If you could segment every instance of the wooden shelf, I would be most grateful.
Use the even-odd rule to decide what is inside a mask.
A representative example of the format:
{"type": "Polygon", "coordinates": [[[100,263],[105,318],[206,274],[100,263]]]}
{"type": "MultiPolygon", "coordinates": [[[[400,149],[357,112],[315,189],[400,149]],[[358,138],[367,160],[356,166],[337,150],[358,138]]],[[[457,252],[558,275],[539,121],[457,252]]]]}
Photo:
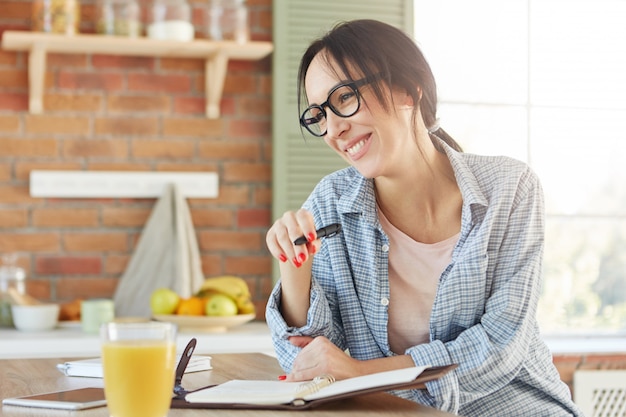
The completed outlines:
{"type": "Polygon", "coordinates": [[[199,58],[205,60],[206,116],[213,119],[220,117],[220,103],[229,59],[248,60],[258,60],[270,54],[274,48],[271,42],[252,41],[245,43],[238,43],[234,41],[223,41],[195,40],[187,42],[154,40],[146,38],[131,38],[88,34],[66,35],[20,31],[5,31],[2,38],[2,49],[29,52],[29,112],[37,114],[43,112],[43,95],[47,53],[84,54],[102,54],[165,57],[199,58]]]}

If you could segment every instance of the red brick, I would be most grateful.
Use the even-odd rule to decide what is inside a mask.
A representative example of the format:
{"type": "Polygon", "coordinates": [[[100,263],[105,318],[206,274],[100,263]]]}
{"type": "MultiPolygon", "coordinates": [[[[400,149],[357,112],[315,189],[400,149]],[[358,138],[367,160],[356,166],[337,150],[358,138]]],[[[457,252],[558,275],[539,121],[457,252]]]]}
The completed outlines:
{"type": "Polygon", "coordinates": [[[263,141],[261,145],[262,147],[262,155],[261,160],[266,161],[271,161],[273,158],[273,144],[270,139],[266,141],[263,141]]]}
{"type": "Polygon", "coordinates": [[[87,73],[78,72],[60,71],[58,75],[58,86],[61,88],[74,90],[78,89],[97,90],[118,91],[124,89],[124,79],[122,74],[101,72],[87,73]]]}
{"type": "Polygon", "coordinates": [[[213,140],[207,140],[198,144],[198,155],[203,158],[209,159],[226,160],[243,160],[254,161],[259,159],[260,153],[260,149],[258,141],[252,142],[235,142],[228,140],[221,141],[213,140]]]}
{"type": "Polygon", "coordinates": [[[28,108],[28,93],[20,93],[0,92],[0,110],[22,111],[26,111],[28,108]]]}
{"type": "Polygon", "coordinates": [[[271,137],[271,123],[268,121],[258,121],[250,120],[244,121],[239,120],[230,122],[228,128],[230,138],[248,138],[271,137]]]}
{"type": "Polygon", "coordinates": [[[18,116],[14,115],[0,115],[0,131],[5,132],[14,133],[18,132],[20,125],[20,121],[18,116]]]}
{"type": "Polygon", "coordinates": [[[112,298],[118,283],[118,279],[104,278],[63,278],[56,281],[56,287],[57,299],[62,300],[84,299],[95,298],[112,298]]]}
{"type": "Polygon", "coordinates": [[[0,138],[0,156],[8,156],[16,158],[23,157],[53,157],[58,155],[57,147],[58,145],[56,140],[52,139],[34,139],[22,138],[16,139],[4,138],[0,138]]]}
{"type": "Polygon", "coordinates": [[[33,279],[30,275],[26,282],[26,293],[41,301],[54,301],[51,297],[52,292],[51,287],[51,281],[47,279],[33,279]]]}
{"type": "Polygon", "coordinates": [[[42,275],[81,275],[100,274],[102,271],[102,260],[98,257],[56,257],[42,256],[36,258],[36,273],[42,275]]]}
{"type": "Polygon", "coordinates": [[[223,180],[229,182],[269,182],[271,179],[271,165],[268,163],[224,163],[223,180]]]}
{"type": "Polygon", "coordinates": [[[102,105],[102,101],[101,96],[85,94],[77,95],[79,94],[46,94],[43,101],[45,111],[66,111],[93,112],[99,111],[102,105]]]}
{"type": "Polygon", "coordinates": [[[11,170],[12,168],[10,164],[4,164],[0,165],[0,181],[7,181],[11,179],[12,179],[12,174],[11,170]]]}
{"type": "Polygon", "coordinates": [[[24,227],[28,225],[28,214],[27,210],[23,209],[11,209],[5,208],[0,211],[0,228],[5,229],[10,229],[24,227]]]}
{"type": "Polygon", "coordinates": [[[26,233],[22,234],[18,233],[3,233],[0,242],[0,252],[47,252],[58,251],[61,247],[58,233],[26,233]]]}
{"type": "Polygon", "coordinates": [[[106,274],[111,275],[122,275],[126,268],[130,260],[130,256],[124,255],[109,255],[106,257],[104,269],[106,274]]]}
{"type": "Polygon", "coordinates": [[[260,233],[246,232],[222,231],[205,231],[199,233],[199,245],[201,250],[214,251],[236,250],[240,251],[245,250],[258,250],[262,248],[262,239],[260,233]]]}
{"type": "Polygon", "coordinates": [[[38,199],[32,198],[31,199],[28,185],[4,185],[0,184],[0,204],[7,203],[32,203],[38,199]]]}
{"type": "Polygon", "coordinates": [[[87,135],[89,132],[89,127],[90,123],[88,118],[84,117],[80,117],[52,116],[43,114],[45,115],[29,115],[25,117],[25,127],[27,133],[63,134],[78,135],[87,135]]]}
{"type": "Polygon", "coordinates": [[[256,77],[253,75],[229,74],[226,78],[224,84],[224,94],[228,94],[252,92],[256,92],[256,77]]]}
{"type": "Polygon", "coordinates": [[[132,73],[127,76],[128,89],[131,91],[153,91],[175,93],[182,93],[190,91],[191,81],[189,75],[171,75],[147,74],[138,74],[132,73]]]}
{"type": "Polygon", "coordinates": [[[152,212],[152,208],[116,207],[104,207],[102,210],[102,225],[106,227],[140,227],[146,224],[147,220],[152,212]]]}
{"type": "Polygon", "coordinates": [[[74,68],[86,68],[88,64],[88,59],[87,55],[83,54],[51,53],[47,55],[46,61],[48,69],[55,69],[59,68],[63,69],[74,68]]]}
{"type": "Polygon", "coordinates": [[[98,209],[78,208],[34,208],[32,214],[32,218],[33,226],[40,227],[94,227],[98,225],[98,209]]]}
{"type": "Polygon", "coordinates": [[[267,98],[259,97],[241,97],[239,100],[239,108],[241,112],[249,115],[256,116],[265,116],[270,117],[272,113],[272,104],[271,99],[267,98]]]}
{"type": "Polygon", "coordinates": [[[267,74],[267,75],[260,76],[259,83],[259,89],[258,93],[264,96],[269,96],[271,101],[271,97],[273,88],[272,78],[271,74],[267,74]]]}
{"type": "Polygon", "coordinates": [[[225,273],[235,275],[252,275],[267,274],[271,273],[272,267],[272,260],[267,256],[241,256],[239,257],[226,257],[225,262],[225,273]]]}
{"type": "Polygon", "coordinates": [[[174,140],[133,140],[132,145],[132,153],[134,157],[141,158],[191,158],[194,154],[194,144],[192,141],[174,140]]]}
{"type": "Polygon", "coordinates": [[[204,59],[190,58],[161,58],[160,63],[160,68],[164,70],[186,71],[191,72],[197,72],[204,73],[205,63],[204,59]]]}
{"type": "Polygon", "coordinates": [[[8,51],[1,49],[0,50],[0,65],[13,66],[17,65],[17,60],[18,52],[12,51],[8,51]]]}
{"type": "Polygon", "coordinates": [[[28,73],[23,70],[17,70],[9,69],[7,70],[0,70],[0,88],[5,88],[14,90],[17,89],[26,89],[28,86],[28,73]]]}
{"type": "Polygon", "coordinates": [[[126,140],[114,139],[67,139],[63,141],[62,155],[66,157],[78,157],[82,158],[97,157],[124,158],[128,156],[129,152],[129,147],[126,140]]]}
{"type": "Polygon", "coordinates": [[[199,209],[190,209],[193,224],[196,228],[205,227],[211,227],[228,228],[234,226],[234,215],[231,210],[221,209],[210,209],[203,208],[199,209]]]}
{"type": "Polygon", "coordinates": [[[114,55],[104,55],[94,54],[91,59],[93,66],[97,68],[107,68],[134,69],[153,70],[154,68],[154,58],[150,57],[114,55]]]}
{"type": "Polygon", "coordinates": [[[186,172],[214,172],[218,171],[218,166],[217,162],[211,163],[206,162],[198,163],[189,163],[169,162],[170,161],[155,164],[156,171],[166,171],[173,172],[171,171],[186,172]]]}
{"type": "Polygon", "coordinates": [[[271,187],[259,187],[254,190],[253,205],[264,205],[271,206],[273,199],[272,191],[271,187]]]}
{"type": "Polygon", "coordinates": [[[190,136],[199,138],[216,137],[223,133],[223,121],[219,119],[212,120],[202,116],[202,118],[184,119],[167,119],[163,121],[163,135],[168,136],[190,136]]]}
{"type": "Polygon", "coordinates": [[[1,17],[4,19],[30,19],[31,15],[32,7],[30,2],[23,2],[7,0],[2,0],[2,13],[1,17]]]}
{"type": "Polygon", "coordinates": [[[164,95],[158,96],[151,95],[147,96],[121,96],[113,95],[108,97],[107,104],[107,109],[111,112],[136,112],[140,113],[147,112],[153,112],[166,113],[170,111],[170,98],[164,95]]]}
{"type": "Polygon", "coordinates": [[[232,205],[243,205],[249,203],[249,195],[250,191],[248,185],[237,185],[235,186],[223,185],[223,181],[224,180],[220,179],[220,184],[218,196],[219,197],[209,200],[217,204],[232,205]]]}
{"type": "Polygon", "coordinates": [[[31,170],[79,170],[83,167],[80,163],[74,162],[61,162],[57,161],[49,162],[33,162],[28,161],[24,162],[20,162],[15,164],[16,179],[21,180],[28,180],[31,170]]]}
{"type": "Polygon", "coordinates": [[[197,115],[204,114],[205,112],[206,101],[204,97],[177,97],[174,99],[173,112],[175,113],[182,114],[197,115]]]}
{"type": "Polygon", "coordinates": [[[221,275],[224,273],[222,266],[221,256],[215,255],[201,255],[202,270],[205,277],[221,275]]]}
{"type": "Polygon", "coordinates": [[[268,228],[270,224],[271,210],[269,209],[240,209],[237,214],[237,224],[239,228],[250,228],[261,227],[268,228]]]}
{"type": "Polygon", "coordinates": [[[126,233],[117,233],[113,232],[109,233],[103,232],[105,233],[65,233],[62,238],[64,248],[69,251],[82,252],[98,252],[102,251],[106,252],[127,251],[128,249],[128,237],[126,233]]]}
{"type": "Polygon", "coordinates": [[[133,162],[90,162],[88,165],[89,170],[100,171],[151,171],[151,165],[147,163],[133,162]]]}
{"type": "Polygon", "coordinates": [[[122,117],[116,118],[100,118],[96,119],[94,129],[96,134],[100,134],[117,135],[121,136],[126,135],[130,135],[155,136],[158,131],[158,124],[157,119],[152,118],[122,117]]]}

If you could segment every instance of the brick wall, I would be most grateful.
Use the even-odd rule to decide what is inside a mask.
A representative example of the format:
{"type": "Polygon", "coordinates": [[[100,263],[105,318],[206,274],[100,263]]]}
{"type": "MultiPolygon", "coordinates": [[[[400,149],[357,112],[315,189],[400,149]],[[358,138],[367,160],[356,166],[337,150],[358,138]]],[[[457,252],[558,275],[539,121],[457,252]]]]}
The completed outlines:
{"type": "MultiPolygon", "coordinates": [[[[219,198],[189,200],[205,275],[234,274],[245,278],[253,291],[261,320],[271,285],[271,259],[265,247],[264,236],[270,222],[271,204],[271,56],[258,61],[230,61],[225,82],[220,120],[208,120],[204,113],[204,61],[197,59],[176,59],[98,55],[49,55],[45,81],[44,114],[32,115],[27,112],[28,93],[27,54],[0,50],[0,253],[15,252],[28,275],[28,291],[39,299],[62,301],[78,298],[111,297],[136,245],[138,238],[154,204],[155,199],[43,199],[29,197],[28,173],[34,169],[80,170],[203,171],[218,172],[220,182],[219,198]]],[[[0,30],[30,30],[31,0],[0,0],[0,30]]],[[[271,0],[248,0],[252,40],[271,40],[271,0]]],[[[81,32],[94,33],[95,0],[81,0],[81,32]]],[[[200,21],[203,0],[188,0],[193,7],[198,37],[202,37],[200,21]]]]}

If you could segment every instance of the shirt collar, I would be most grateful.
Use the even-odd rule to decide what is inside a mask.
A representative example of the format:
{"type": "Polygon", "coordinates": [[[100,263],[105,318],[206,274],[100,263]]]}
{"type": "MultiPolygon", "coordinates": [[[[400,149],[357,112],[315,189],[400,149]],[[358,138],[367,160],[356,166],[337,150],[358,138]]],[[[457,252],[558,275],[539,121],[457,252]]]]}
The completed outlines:
{"type": "MultiPolygon", "coordinates": [[[[481,189],[477,179],[463,154],[453,149],[441,139],[435,138],[445,152],[451,164],[455,177],[463,198],[464,212],[465,208],[469,209],[473,222],[476,223],[485,211],[488,201],[481,189]]],[[[349,167],[348,170],[352,170],[352,186],[346,193],[342,195],[338,203],[338,208],[341,214],[357,213],[368,217],[364,218],[375,224],[379,222],[376,216],[376,205],[374,187],[374,180],[363,177],[354,167],[349,167]]]]}

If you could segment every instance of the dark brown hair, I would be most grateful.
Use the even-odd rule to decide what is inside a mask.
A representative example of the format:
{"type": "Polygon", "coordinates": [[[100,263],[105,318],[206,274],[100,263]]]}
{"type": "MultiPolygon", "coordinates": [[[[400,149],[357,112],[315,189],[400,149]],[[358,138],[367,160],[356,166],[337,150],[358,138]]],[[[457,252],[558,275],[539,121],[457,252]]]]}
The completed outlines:
{"type": "MultiPolygon", "coordinates": [[[[339,65],[339,69],[348,77],[356,70],[364,77],[380,80],[371,84],[375,96],[385,110],[389,111],[391,107],[391,96],[388,92],[391,87],[402,89],[412,97],[414,103],[419,103],[424,123],[428,129],[435,147],[442,151],[432,136],[439,137],[457,151],[462,151],[460,145],[441,128],[437,126],[436,108],[437,104],[437,96],[435,80],[429,65],[414,40],[400,30],[388,24],[374,20],[355,20],[340,23],[322,37],[314,41],[305,52],[301,60],[298,75],[298,100],[300,113],[305,101],[304,84],[307,71],[314,57],[319,54],[326,60],[332,59],[339,65]]],[[[414,106],[413,121],[417,116],[418,106],[414,106]]]]}

